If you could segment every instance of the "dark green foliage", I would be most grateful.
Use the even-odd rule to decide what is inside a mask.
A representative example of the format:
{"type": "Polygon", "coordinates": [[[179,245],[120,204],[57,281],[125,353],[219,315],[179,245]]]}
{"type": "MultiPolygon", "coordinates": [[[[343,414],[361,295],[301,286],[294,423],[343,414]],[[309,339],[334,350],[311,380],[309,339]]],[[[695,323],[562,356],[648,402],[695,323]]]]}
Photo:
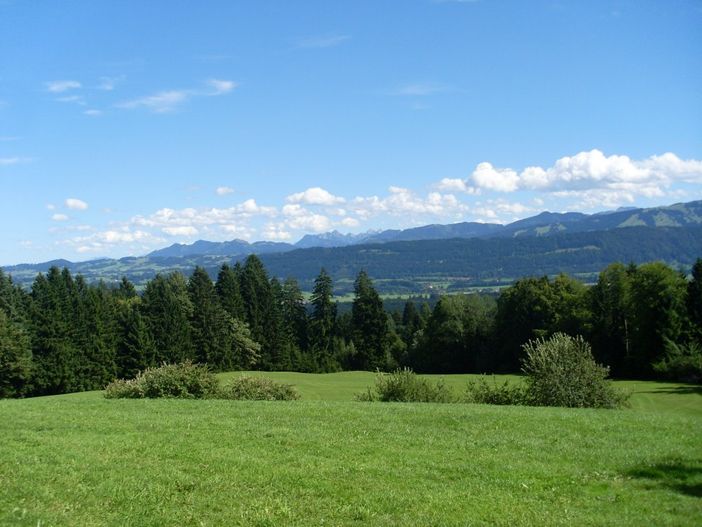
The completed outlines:
{"type": "Polygon", "coordinates": [[[528,403],[528,398],[524,386],[513,384],[506,380],[502,383],[498,383],[494,377],[491,384],[484,377],[477,381],[471,382],[467,386],[464,400],[469,403],[499,405],[524,405],[528,403]]]}
{"type": "Polygon", "coordinates": [[[687,288],[687,281],[682,275],[660,262],[640,265],[631,275],[630,298],[632,325],[630,333],[631,337],[631,361],[627,369],[635,375],[642,376],[650,375],[652,371],[651,364],[662,358],[666,341],[678,342],[683,336],[687,313],[685,303],[687,288]]]}
{"type": "Polygon", "coordinates": [[[702,258],[698,258],[693,266],[691,279],[687,286],[687,294],[686,301],[687,313],[690,324],[690,338],[702,346],[702,258]]]}
{"type": "Polygon", "coordinates": [[[447,403],[456,401],[455,396],[442,380],[433,382],[419,377],[411,370],[407,368],[403,368],[390,373],[377,373],[375,385],[367,391],[357,395],[357,401],[402,402],[422,402],[447,403]]]}
{"type": "Polygon", "coordinates": [[[435,307],[419,340],[419,344],[409,358],[410,365],[418,371],[448,373],[485,371],[491,368],[493,359],[490,355],[491,343],[496,306],[493,298],[479,295],[456,295],[442,297],[435,307]]]}
{"type": "Polygon", "coordinates": [[[683,382],[702,383],[702,344],[691,339],[690,341],[680,344],[670,341],[666,342],[666,350],[665,354],[661,360],[653,364],[653,370],[665,378],[683,382]]]}
{"type": "Polygon", "coordinates": [[[141,301],[137,296],[126,300],[119,301],[117,308],[117,321],[118,333],[116,354],[117,378],[133,378],[138,372],[155,365],[156,350],[155,345],[140,309],[141,301]]]}
{"type": "Polygon", "coordinates": [[[177,272],[166,276],[158,275],[148,283],[142,298],[142,312],[156,349],[155,363],[170,362],[180,362],[193,359],[194,355],[190,322],[193,315],[193,306],[188,293],[187,282],[183,275],[177,272]]]}
{"type": "Polygon", "coordinates": [[[335,365],[338,369],[338,364],[334,365],[335,361],[331,358],[334,353],[334,342],[337,323],[337,307],[333,300],[333,285],[332,280],[323,267],[314,282],[311,299],[311,312],[309,324],[309,341],[312,357],[318,371],[333,371],[335,365]]]}
{"type": "Polygon", "coordinates": [[[354,368],[363,370],[386,369],[388,365],[388,359],[386,355],[387,335],[388,331],[387,320],[382,301],[374,287],[367,273],[361,271],[356,279],[355,288],[355,296],[352,309],[351,321],[352,327],[352,336],[356,350],[356,354],[354,358],[354,368]]]}
{"type": "Polygon", "coordinates": [[[179,364],[165,364],[157,368],[149,368],[138,374],[134,379],[113,381],[105,389],[105,398],[176,398],[199,399],[216,397],[219,389],[218,379],[206,366],[187,361],[179,364]]]}
{"type": "Polygon", "coordinates": [[[597,360],[610,366],[613,373],[619,375],[627,373],[627,366],[632,363],[631,354],[631,338],[632,310],[630,298],[631,282],[631,275],[636,269],[627,269],[621,262],[610,265],[600,273],[597,283],[588,292],[588,298],[592,315],[590,327],[590,339],[592,343],[593,353],[597,360]]]}
{"type": "Polygon", "coordinates": [[[32,371],[32,358],[29,337],[23,329],[7,317],[4,310],[0,308],[0,398],[19,397],[26,394],[32,371]]]}
{"type": "Polygon", "coordinates": [[[278,382],[269,378],[242,375],[221,387],[218,392],[217,398],[237,400],[256,400],[283,401],[296,400],[300,398],[300,395],[292,385],[278,382]]]}
{"type": "Polygon", "coordinates": [[[239,283],[239,277],[236,270],[232,269],[229,265],[225,263],[221,267],[217,277],[215,288],[217,295],[222,306],[233,319],[245,320],[245,316],[244,303],[241,295],[239,283]]]}
{"type": "Polygon", "coordinates": [[[527,404],[539,406],[586,407],[597,408],[618,408],[624,404],[627,397],[612,386],[608,379],[608,368],[600,365],[595,362],[589,345],[580,336],[572,337],[562,333],[556,333],[548,339],[538,339],[527,342],[524,346],[525,356],[522,369],[527,376],[526,383],[527,404]]]}

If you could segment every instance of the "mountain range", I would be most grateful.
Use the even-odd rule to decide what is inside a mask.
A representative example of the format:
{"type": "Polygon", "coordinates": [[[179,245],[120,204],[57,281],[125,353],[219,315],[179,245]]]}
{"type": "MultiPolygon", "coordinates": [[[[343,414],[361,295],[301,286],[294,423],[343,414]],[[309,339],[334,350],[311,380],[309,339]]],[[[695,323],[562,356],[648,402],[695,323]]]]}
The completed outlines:
{"type": "Polygon", "coordinates": [[[400,241],[434,240],[456,238],[474,238],[544,236],[567,232],[585,232],[637,226],[654,227],[680,227],[702,224],[702,200],[652,208],[627,208],[593,214],[572,212],[560,213],[546,212],[505,225],[492,223],[464,222],[444,225],[435,224],[401,230],[394,229],[353,234],[343,234],[336,230],[321,234],[307,234],[295,244],[265,241],[250,243],[244,240],[217,242],[199,240],[191,244],[175,244],[149,253],[147,257],[164,258],[206,255],[217,255],[238,256],[252,254],[268,254],[315,247],[325,248],[400,241]]]}
{"type": "Polygon", "coordinates": [[[689,267],[697,257],[702,257],[702,200],[654,208],[617,210],[595,214],[546,212],[505,225],[469,222],[355,234],[342,234],[336,231],[317,235],[307,235],[295,244],[235,240],[224,242],[198,241],[192,244],[176,244],[141,257],[107,258],[75,263],[63,259],[36,264],[22,264],[3,268],[18,283],[28,287],[39,272],[44,272],[52,266],[65,267],[91,281],[117,282],[124,275],[140,286],[159,272],[180,271],[188,275],[196,265],[203,266],[215,277],[219,266],[241,260],[250,254],[259,254],[272,276],[297,278],[304,290],[308,290],[321,266],[328,269],[341,293],[351,290],[355,273],[365,268],[385,293],[420,293],[437,289],[463,290],[478,286],[503,284],[525,275],[567,272],[588,278],[612,261],[635,262],[661,260],[683,268],[689,267]]]}

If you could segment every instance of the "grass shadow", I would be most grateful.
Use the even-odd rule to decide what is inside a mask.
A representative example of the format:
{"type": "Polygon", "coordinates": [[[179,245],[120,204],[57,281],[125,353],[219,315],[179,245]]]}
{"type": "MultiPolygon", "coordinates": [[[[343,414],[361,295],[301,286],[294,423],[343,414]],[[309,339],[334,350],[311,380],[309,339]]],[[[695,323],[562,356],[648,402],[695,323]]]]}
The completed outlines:
{"type": "Polygon", "coordinates": [[[651,464],[643,464],[628,471],[625,475],[632,478],[649,480],[658,485],[688,496],[698,497],[702,497],[702,460],[696,460],[689,462],[684,462],[677,460],[669,460],[651,464]]]}
{"type": "Polygon", "coordinates": [[[661,388],[657,388],[650,390],[636,392],[639,393],[662,394],[679,394],[677,395],[693,394],[702,395],[702,385],[684,385],[686,386],[669,387],[661,388]]]}

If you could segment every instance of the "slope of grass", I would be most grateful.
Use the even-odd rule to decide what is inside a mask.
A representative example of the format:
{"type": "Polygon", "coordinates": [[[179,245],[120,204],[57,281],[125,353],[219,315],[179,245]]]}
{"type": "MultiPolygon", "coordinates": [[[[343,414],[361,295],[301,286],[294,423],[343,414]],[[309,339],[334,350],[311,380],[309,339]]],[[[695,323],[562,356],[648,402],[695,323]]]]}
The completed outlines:
{"type": "MultiPolygon", "coordinates": [[[[679,384],[662,388],[656,383],[628,383],[636,391],[632,409],[615,411],[461,405],[355,403],[348,398],[374,380],[371,373],[312,375],[280,373],[270,375],[298,385],[304,400],[292,402],[261,402],[162,400],[104,400],[99,392],[0,402],[0,526],[101,525],[149,526],[186,525],[696,525],[702,514],[702,427],[700,393],[678,393],[679,384]]],[[[466,377],[446,378],[461,387],[466,377]]]]}

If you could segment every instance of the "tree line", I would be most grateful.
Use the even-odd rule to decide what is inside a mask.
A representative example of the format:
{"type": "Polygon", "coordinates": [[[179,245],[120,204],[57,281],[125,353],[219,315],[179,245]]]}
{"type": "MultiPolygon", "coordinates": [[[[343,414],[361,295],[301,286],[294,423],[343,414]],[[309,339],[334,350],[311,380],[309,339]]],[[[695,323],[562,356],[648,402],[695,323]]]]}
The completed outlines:
{"type": "Polygon", "coordinates": [[[241,264],[221,266],[215,281],[199,266],[188,279],[179,272],[153,277],[140,295],[125,277],[117,287],[87,283],[83,277],[55,267],[37,277],[27,292],[0,271],[0,397],[43,395],[100,389],[116,378],[130,378],[147,367],[190,360],[206,364],[214,371],[250,369],[320,372],[347,370],[391,370],[405,365],[419,372],[519,372],[523,343],[560,332],[583,337],[591,343],[595,357],[619,377],[648,378],[668,374],[697,376],[702,354],[702,259],[693,266],[691,279],[661,262],[637,265],[611,264],[600,273],[597,283],[589,287],[568,276],[525,278],[504,289],[498,296],[471,294],[442,296],[432,310],[426,303],[406,302],[402,311],[387,312],[368,274],[362,270],[355,279],[352,310],[339,314],[331,276],[322,268],[314,283],[311,296],[306,300],[296,280],[271,278],[260,259],[252,254],[241,264]]]}

